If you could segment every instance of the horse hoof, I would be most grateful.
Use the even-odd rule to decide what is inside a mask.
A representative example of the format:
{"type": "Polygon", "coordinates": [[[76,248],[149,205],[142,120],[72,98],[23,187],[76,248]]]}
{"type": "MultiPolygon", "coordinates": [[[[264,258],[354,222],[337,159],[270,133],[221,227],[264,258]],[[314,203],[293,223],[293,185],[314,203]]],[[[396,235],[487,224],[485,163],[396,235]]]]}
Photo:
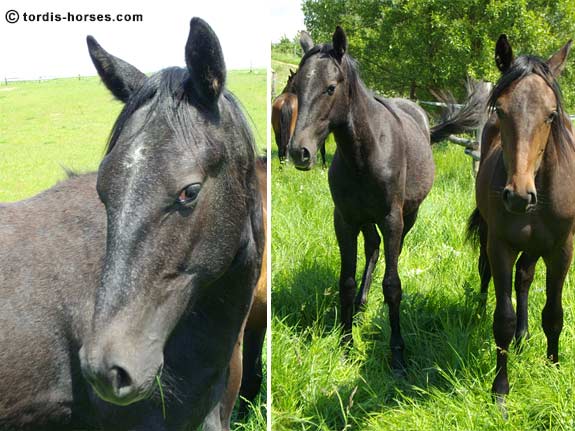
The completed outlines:
{"type": "Polygon", "coordinates": [[[494,394],[494,400],[504,420],[508,420],[508,412],[506,406],[505,396],[501,394],[494,394]]]}
{"type": "Polygon", "coordinates": [[[403,378],[407,377],[407,366],[403,357],[402,351],[397,351],[392,354],[391,366],[392,374],[397,378],[403,378]]]}
{"type": "Polygon", "coordinates": [[[392,374],[394,378],[399,379],[405,379],[407,376],[407,369],[405,368],[400,367],[398,368],[392,367],[392,374]]]}
{"type": "Polygon", "coordinates": [[[354,315],[363,312],[367,308],[366,306],[366,302],[361,301],[354,303],[354,315]]]}

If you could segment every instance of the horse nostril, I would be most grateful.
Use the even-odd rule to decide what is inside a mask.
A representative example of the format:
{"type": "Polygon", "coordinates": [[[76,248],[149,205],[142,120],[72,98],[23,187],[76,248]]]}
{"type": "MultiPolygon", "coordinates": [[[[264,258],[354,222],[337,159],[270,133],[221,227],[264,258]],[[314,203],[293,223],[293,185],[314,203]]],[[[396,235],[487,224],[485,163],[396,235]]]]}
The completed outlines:
{"type": "Polygon", "coordinates": [[[537,196],[535,192],[528,192],[529,200],[529,204],[531,205],[535,205],[537,202],[537,196]]]}
{"type": "Polygon", "coordinates": [[[119,366],[112,366],[108,373],[108,377],[112,387],[115,393],[118,394],[121,389],[128,387],[132,385],[132,380],[130,376],[127,371],[123,368],[119,366]]]}
{"type": "Polygon", "coordinates": [[[304,162],[308,162],[311,158],[311,156],[309,150],[306,149],[308,148],[302,147],[301,152],[301,161],[304,162]]]}
{"type": "Polygon", "coordinates": [[[502,195],[502,197],[504,201],[508,201],[510,199],[511,195],[511,191],[508,189],[504,189],[502,195]]]}

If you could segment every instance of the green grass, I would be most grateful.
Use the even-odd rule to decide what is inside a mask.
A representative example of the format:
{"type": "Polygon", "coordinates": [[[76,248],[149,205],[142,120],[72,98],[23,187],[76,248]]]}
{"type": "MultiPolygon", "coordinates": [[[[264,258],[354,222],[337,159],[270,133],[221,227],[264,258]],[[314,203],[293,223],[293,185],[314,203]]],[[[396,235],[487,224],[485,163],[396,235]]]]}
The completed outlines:
{"type": "MultiPolygon", "coordinates": [[[[490,390],[495,368],[495,348],[491,327],[495,301],[492,285],[485,315],[478,312],[479,277],[476,271],[478,252],[464,241],[466,221],[474,206],[474,182],[470,160],[459,147],[441,144],[434,147],[436,178],[432,191],[421,207],[419,218],[406,240],[399,267],[404,293],[401,309],[401,321],[409,370],[407,379],[395,378],[389,368],[389,329],[387,307],[384,303],[381,286],[384,264],[382,256],[377,266],[366,310],[355,318],[353,332],[354,346],[347,357],[340,346],[338,282],[340,260],[332,222],[333,206],[327,182],[327,172],[318,167],[309,172],[299,172],[289,164],[281,169],[275,153],[272,165],[272,371],[272,422],[274,431],[294,430],[575,430],[575,297],[574,293],[575,273],[571,270],[564,289],[565,323],[560,342],[560,368],[550,367],[545,359],[546,341],[541,326],[541,311],[545,300],[544,265],[540,262],[531,291],[529,308],[531,337],[520,354],[512,350],[509,362],[511,393],[508,399],[509,421],[504,421],[491,400],[490,390]]],[[[364,267],[363,246],[360,240],[357,282],[364,267]]],[[[329,161],[335,148],[331,139],[327,147],[329,161]]]]}
{"type": "MultiPolygon", "coordinates": [[[[15,82],[5,86],[0,84],[0,202],[13,201],[28,197],[50,187],[65,177],[62,165],[81,172],[97,170],[102,157],[109,132],[122,107],[121,103],[114,99],[97,77],[77,79],[59,79],[41,82],[15,82]]],[[[239,99],[248,114],[260,152],[264,154],[267,119],[266,114],[266,70],[250,71],[229,71],[227,81],[228,87],[239,99]]],[[[255,401],[253,410],[247,420],[235,428],[243,430],[260,430],[265,428],[266,383],[255,401]]]]}

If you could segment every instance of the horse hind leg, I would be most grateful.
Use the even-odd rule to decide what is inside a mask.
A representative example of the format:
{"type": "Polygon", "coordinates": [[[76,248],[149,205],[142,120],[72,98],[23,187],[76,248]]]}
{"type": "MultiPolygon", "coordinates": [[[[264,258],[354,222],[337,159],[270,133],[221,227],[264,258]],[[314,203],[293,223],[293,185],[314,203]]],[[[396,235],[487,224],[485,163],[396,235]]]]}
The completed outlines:
{"type": "Polygon", "coordinates": [[[542,312],[542,325],[548,342],[547,351],[547,357],[554,363],[558,363],[558,346],[560,334],[562,330],[563,324],[562,292],[564,281],[569,270],[572,258],[573,245],[572,244],[573,239],[569,236],[564,247],[552,256],[545,257],[545,262],[547,267],[546,282],[546,302],[542,312]]]}
{"type": "Polygon", "coordinates": [[[263,378],[262,365],[262,352],[266,330],[266,327],[254,329],[246,329],[244,336],[243,353],[243,368],[242,381],[240,391],[240,403],[238,413],[240,417],[245,417],[248,412],[248,403],[253,402],[260,391],[263,378]]]}
{"type": "Polygon", "coordinates": [[[354,226],[347,224],[336,207],[334,211],[334,225],[340,253],[341,263],[339,285],[341,322],[342,324],[342,344],[348,346],[352,344],[352,328],[354,299],[356,288],[356,282],[355,277],[356,273],[357,253],[357,237],[359,233],[359,229],[354,226]]]}
{"type": "Polygon", "coordinates": [[[478,270],[480,277],[480,291],[479,308],[480,314],[484,314],[486,307],[488,295],[488,291],[489,285],[491,278],[491,270],[487,253],[487,233],[480,232],[480,249],[478,263],[478,270]]]}
{"type": "Polygon", "coordinates": [[[380,237],[377,231],[377,227],[373,224],[370,224],[360,227],[364,237],[364,249],[366,261],[361,283],[359,292],[355,300],[355,312],[361,311],[365,307],[372,280],[372,276],[374,269],[379,257],[379,248],[381,241],[380,237]]]}
{"type": "Polygon", "coordinates": [[[517,302],[517,323],[515,337],[517,348],[520,349],[522,340],[529,337],[528,326],[528,298],[529,290],[533,280],[538,257],[531,256],[524,252],[520,257],[516,264],[515,287],[517,302]]]}

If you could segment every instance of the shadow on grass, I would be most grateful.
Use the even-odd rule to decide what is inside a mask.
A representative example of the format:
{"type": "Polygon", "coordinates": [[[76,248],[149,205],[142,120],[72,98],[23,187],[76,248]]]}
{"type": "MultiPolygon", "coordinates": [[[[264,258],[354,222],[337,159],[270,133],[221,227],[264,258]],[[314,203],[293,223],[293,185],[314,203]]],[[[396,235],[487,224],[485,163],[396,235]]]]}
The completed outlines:
{"type": "Polygon", "coordinates": [[[283,287],[272,290],[272,315],[283,321],[287,325],[294,328],[303,333],[309,326],[320,324],[327,331],[333,330],[335,319],[335,307],[339,302],[339,295],[337,287],[338,278],[332,267],[319,261],[315,261],[310,263],[306,262],[296,273],[282,279],[281,283],[275,282],[283,287]],[[320,312],[328,309],[328,313],[320,312]]]}

